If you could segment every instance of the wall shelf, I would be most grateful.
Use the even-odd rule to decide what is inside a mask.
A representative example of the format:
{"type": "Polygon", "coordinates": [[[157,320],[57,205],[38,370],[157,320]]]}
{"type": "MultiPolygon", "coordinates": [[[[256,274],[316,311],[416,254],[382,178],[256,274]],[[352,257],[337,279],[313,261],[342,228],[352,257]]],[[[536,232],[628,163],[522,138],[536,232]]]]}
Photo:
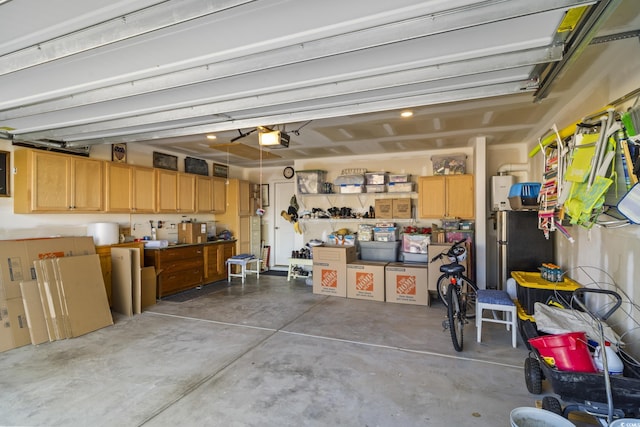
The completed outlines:
{"type": "MultiPolygon", "coordinates": [[[[364,203],[369,199],[382,199],[405,198],[417,198],[418,192],[380,192],[378,193],[331,193],[309,194],[297,194],[302,199],[307,198],[311,199],[316,198],[323,198],[326,200],[330,207],[335,207],[339,198],[344,198],[352,199],[355,198],[359,201],[360,208],[364,208],[367,203],[364,203]]],[[[302,203],[306,208],[304,201],[302,203]]]]}

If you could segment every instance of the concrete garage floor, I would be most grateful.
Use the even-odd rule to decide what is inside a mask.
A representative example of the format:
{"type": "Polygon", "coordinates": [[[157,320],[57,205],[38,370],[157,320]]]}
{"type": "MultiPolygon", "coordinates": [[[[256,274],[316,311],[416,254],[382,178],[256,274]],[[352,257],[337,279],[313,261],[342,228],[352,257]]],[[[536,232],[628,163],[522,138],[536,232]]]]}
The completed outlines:
{"type": "Polygon", "coordinates": [[[502,325],[488,324],[483,328],[483,343],[475,343],[475,325],[466,326],[465,352],[456,353],[441,325],[446,311],[437,300],[429,307],[367,301],[314,295],[302,278],[288,282],[285,277],[263,275],[258,279],[251,275],[243,287],[237,278],[230,285],[225,281],[163,300],[142,314],[129,319],[116,314],[115,325],[78,338],[16,349],[0,355],[0,425],[41,426],[331,426],[509,426],[509,412],[517,406],[535,406],[536,397],[527,393],[522,366],[528,352],[520,340],[516,350],[510,346],[510,335],[502,325]]]}

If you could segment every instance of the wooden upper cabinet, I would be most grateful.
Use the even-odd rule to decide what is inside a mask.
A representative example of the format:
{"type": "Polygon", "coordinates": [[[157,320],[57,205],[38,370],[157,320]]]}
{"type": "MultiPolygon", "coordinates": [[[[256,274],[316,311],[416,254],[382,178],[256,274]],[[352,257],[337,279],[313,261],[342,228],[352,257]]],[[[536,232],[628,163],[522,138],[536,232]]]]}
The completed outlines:
{"type": "Polygon", "coordinates": [[[473,175],[464,174],[466,175],[444,175],[423,177],[419,177],[419,216],[422,218],[429,218],[456,217],[464,219],[473,219],[475,215],[474,202],[475,204],[473,175]]]}
{"type": "Polygon", "coordinates": [[[105,162],[105,184],[106,188],[105,209],[107,212],[152,213],[155,211],[155,183],[154,170],[151,168],[139,167],[121,163],[109,162],[105,162]]]}
{"type": "Polygon", "coordinates": [[[134,182],[133,167],[124,163],[106,162],[105,167],[105,188],[106,186],[105,209],[108,212],[131,212],[133,209],[133,188],[134,182]]]}
{"type": "Polygon", "coordinates": [[[153,213],[156,209],[156,182],[154,170],[153,168],[140,167],[133,167],[133,187],[132,194],[133,202],[132,211],[136,213],[153,213]]]}
{"type": "Polygon", "coordinates": [[[81,212],[95,212],[104,210],[103,196],[104,190],[103,161],[35,150],[16,150],[14,154],[14,161],[16,169],[15,182],[14,213],[18,213],[76,211],[81,212]]]}
{"type": "Polygon", "coordinates": [[[173,171],[159,169],[155,169],[157,198],[157,203],[156,212],[170,212],[175,213],[177,210],[177,193],[178,189],[177,182],[177,172],[173,171]]]}
{"type": "Polygon", "coordinates": [[[191,174],[186,174],[168,170],[156,169],[157,203],[157,207],[156,212],[189,213],[195,212],[195,176],[191,174]]]}
{"type": "Polygon", "coordinates": [[[446,185],[444,176],[434,176],[430,177],[419,177],[419,216],[422,218],[440,218],[446,216],[446,185]]]}
{"type": "Polygon", "coordinates": [[[183,173],[177,173],[178,186],[177,203],[178,212],[183,213],[192,213],[196,212],[196,199],[195,195],[196,187],[196,175],[183,173]]]}
{"type": "Polygon", "coordinates": [[[213,182],[210,177],[200,176],[196,176],[196,211],[200,213],[209,213],[213,212],[213,182]]]}
{"type": "Polygon", "coordinates": [[[219,214],[226,212],[226,203],[227,199],[226,192],[226,179],[214,177],[212,179],[213,201],[213,213],[219,214]]]}

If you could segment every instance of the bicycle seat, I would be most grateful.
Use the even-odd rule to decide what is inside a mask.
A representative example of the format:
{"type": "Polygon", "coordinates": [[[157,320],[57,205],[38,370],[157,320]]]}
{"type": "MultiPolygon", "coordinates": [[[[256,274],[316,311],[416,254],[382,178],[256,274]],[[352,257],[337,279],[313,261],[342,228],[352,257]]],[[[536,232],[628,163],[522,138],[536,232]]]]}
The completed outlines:
{"type": "Polygon", "coordinates": [[[456,263],[450,263],[452,264],[448,264],[442,265],[440,267],[440,272],[444,273],[448,275],[458,275],[462,274],[465,270],[465,268],[463,265],[456,263]]]}

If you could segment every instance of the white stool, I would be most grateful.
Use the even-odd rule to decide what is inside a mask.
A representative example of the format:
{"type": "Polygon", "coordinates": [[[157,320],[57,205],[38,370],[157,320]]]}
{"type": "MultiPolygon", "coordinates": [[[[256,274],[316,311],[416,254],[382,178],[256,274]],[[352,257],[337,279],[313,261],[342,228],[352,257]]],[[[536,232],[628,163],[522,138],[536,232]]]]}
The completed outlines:
{"type": "Polygon", "coordinates": [[[481,342],[482,326],[482,322],[505,324],[508,331],[511,327],[512,335],[512,344],[515,349],[517,346],[517,309],[515,304],[506,291],[479,289],[476,296],[476,314],[477,342],[481,342]],[[483,317],[483,310],[492,310],[492,318],[483,317]],[[504,318],[497,318],[495,311],[500,311],[504,313],[504,318]]]}
{"type": "Polygon", "coordinates": [[[231,282],[231,277],[240,277],[242,280],[243,285],[246,278],[246,273],[256,273],[259,279],[261,259],[255,257],[251,257],[233,258],[233,257],[226,260],[227,269],[228,275],[228,281],[231,282]],[[240,273],[232,273],[233,265],[237,265],[240,266],[240,273]],[[249,265],[253,263],[256,265],[254,269],[249,268],[249,265]]]}

